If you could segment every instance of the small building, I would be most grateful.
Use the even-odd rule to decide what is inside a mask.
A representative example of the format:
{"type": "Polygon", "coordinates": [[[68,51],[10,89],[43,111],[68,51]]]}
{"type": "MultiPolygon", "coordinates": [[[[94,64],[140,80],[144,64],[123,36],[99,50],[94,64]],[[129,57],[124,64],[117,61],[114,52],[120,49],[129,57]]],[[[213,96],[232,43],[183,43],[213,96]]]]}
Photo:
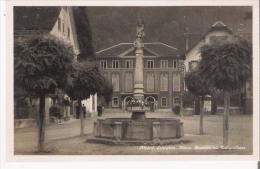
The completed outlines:
{"type": "Polygon", "coordinates": [[[185,40],[186,40],[185,43],[186,50],[183,55],[184,55],[185,61],[184,59],[184,64],[187,72],[195,68],[201,58],[200,57],[199,48],[208,43],[213,43],[219,41],[225,41],[230,40],[231,36],[232,38],[233,33],[228,27],[227,25],[220,21],[214,23],[210,29],[203,35],[204,34],[201,34],[199,39],[198,40],[194,38],[195,39],[192,39],[190,38],[196,37],[188,32],[186,33],[185,40]],[[194,40],[195,40],[195,44],[194,41],[194,40]]]}
{"type": "MultiPolygon", "coordinates": [[[[17,6],[13,8],[14,14],[14,39],[17,40],[30,36],[42,34],[43,35],[53,35],[59,38],[62,38],[65,42],[69,43],[74,47],[75,53],[75,62],[77,58],[76,55],[79,54],[80,49],[79,48],[77,36],[76,29],[72,7],[65,7],[67,6],[59,7],[35,7],[21,6],[17,6]]],[[[97,95],[93,95],[88,100],[84,100],[82,104],[85,104],[88,111],[92,113],[96,112],[97,99],[97,95]]],[[[46,97],[45,103],[46,103],[45,109],[46,115],[46,123],[49,119],[49,107],[53,104],[53,100],[49,97],[46,97]]],[[[76,117],[75,116],[76,111],[74,106],[71,106],[72,110],[70,112],[70,116],[76,117]]],[[[39,104],[37,101],[35,105],[39,104]]]]}
{"type": "MultiPolygon", "coordinates": [[[[180,38],[180,42],[179,44],[181,53],[182,51],[181,57],[184,58],[185,72],[191,71],[193,69],[198,65],[200,59],[201,59],[199,51],[199,48],[208,43],[213,43],[230,40],[234,34],[232,30],[225,24],[221,21],[217,21],[217,22],[213,24],[209,30],[204,34],[192,34],[189,29],[186,29],[186,32],[184,36],[180,38]]],[[[240,92],[239,97],[240,100],[238,104],[234,107],[232,108],[239,109],[238,111],[242,111],[240,110],[243,109],[243,114],[252,114],[252,95],[248,96],[252,93],[252,89],[248,89],[250,85],[251,82],[247,82],[247,84],[245,87],[244,91],[240,92]]],[[[213,100],[210,101],[210,97],[204,102],[211,105],[210,111],[212,109],[211,113],[215,114],[217,110],[217,106],[215,101],[213,100]]],[[[198,103],[199,105],[199,101],[197,101],[194,106],[199,108],[198,103]]],[[[248,37],[248,33],[245,35],[248,37]]],[[[198,113],[198,110],[197,112],[194,113],[198,113]]],[[[240,34],[242,34],[241,31],[240,34]]],[[[186,87],[185,90],[187,90],[186,87]]]]}

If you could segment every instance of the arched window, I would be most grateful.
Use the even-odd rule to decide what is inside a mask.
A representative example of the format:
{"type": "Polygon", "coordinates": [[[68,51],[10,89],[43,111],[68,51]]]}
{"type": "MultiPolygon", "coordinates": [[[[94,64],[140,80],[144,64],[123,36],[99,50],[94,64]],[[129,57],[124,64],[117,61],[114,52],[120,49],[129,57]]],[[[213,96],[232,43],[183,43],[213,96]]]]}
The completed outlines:
{"type": "Polygon", "coordinates": [[[154,92],[154,73],[147,73],[147,88],[146,86],[147,92],[154,92]]]}
{"type": "Polygon", "coordinates": [[[161,91],[168,91],[168,74],[164,74],[166,73],[160,75],[160,87],[161,91]]]}
{"type": "Polygon", "coordinates": [[[174,75],[173,76],[173,91],[180,91],[180,76],[174,75]]]}
{"type": "Polygon", "coordinates": [[[128,92],[132,92],[133,88],[133,77],[132,73],[126,73],[125,76],[125,91],[128,92]]]}
{"type": "Polygon", "coordinates": [[[112,84],[114,88],[114,91],[119,91],[119,74],[112,74],[112,84]]]}

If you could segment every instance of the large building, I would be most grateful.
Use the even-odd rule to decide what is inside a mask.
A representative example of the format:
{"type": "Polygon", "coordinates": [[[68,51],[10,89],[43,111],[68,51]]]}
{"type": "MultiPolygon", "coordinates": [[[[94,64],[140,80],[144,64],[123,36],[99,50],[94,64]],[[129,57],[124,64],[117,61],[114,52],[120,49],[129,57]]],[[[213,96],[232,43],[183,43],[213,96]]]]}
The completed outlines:
{"type": "MultiPolygon", "coordinates": [[[[183,89],[183,72],[180,68],[180,63],[182,63],[178,54],[178,50],[174,47],[158,42],[154,43],[143,43],[143,64],[142,68],[143,78],[143,83],[144,101],[154,103],[155,109],[168,109],[175,105],[179,105],[180,101],[181,92],[183,89]]],[[[96,58],[99,63],[102,74],[110,80],[114,87],[114,92],[112,97],[112,101],[109,107],[114,108],[124,109],[127,101],[134,99],[134,83],[136,59],[136,48],[134,43],[122,43],[103,50],[96,53],[96,58]]]]}
{"type": "MultiPolygon", "coordinates": [[[[208,43],[214,43],[217,41],[225,41],[231,39],[234,33],[230,28],[221,21],[216,21],[206,33],[193,34],[187,29],[186,33],[178,38],[178,49],[160,42],[150,43],[142,43],[143,47],[143,64],[142,69],[143,79],[144,101],[153,102],[156,109],[171,109],[173,106],[178,105],[182,102],[182,93],[187,90],[185,86],[184,77],[185,73],[195,68],[200,60],[199,48],[208,43]]],[[[125,109],[126,103],[134,98],[134,81],[137,56],[137,48],[134,41],[134,43],[122,43],[97,52],[96,57],[99,63],[101,72],[111,81],[114,87],[114,92],[112,97],[112,101],[108,108],[125,109]]],[[[210,111],[213,105],[215,110],[211,112],[216,114],[217,108],[216,103],[211,103],[210,98],[205,105],[210,105],[210,111]]],[[[250,108],[246,108],[248,110],[244,113],[252,114],[250,108]]],[[[248,97],[243,99],[248,103],[248,97]]],[[[199,108],[199,103],[194,103],[195,108],[197,104],[199,108]]],[[[242,105],[244,109],[246,107],[242,105]]]]}

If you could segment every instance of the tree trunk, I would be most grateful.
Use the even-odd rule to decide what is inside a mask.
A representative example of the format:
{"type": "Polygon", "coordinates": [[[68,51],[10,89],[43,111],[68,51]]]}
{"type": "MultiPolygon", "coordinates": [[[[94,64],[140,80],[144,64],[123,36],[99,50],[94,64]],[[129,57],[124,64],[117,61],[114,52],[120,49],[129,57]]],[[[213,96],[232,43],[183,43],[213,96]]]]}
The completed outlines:
{"type": "Polygon", "coordinates": [[[215,115],[217,112],[217,101],[212,95],[211,100],[211,115],[215,115]]]}
{"type": "Polygon", "coordinates": [[[55,105],[57,100],[55,97],[53,100],[53,105],[55,105]]]}
{"type": "Polygon", "coordinates": [[[44,143],[45,135],[45,94],[41,94],[40,96],[39,115],[39,124],[38,137],[39,135],[38,142],[38,151],[41,152],[45,151],[44,143]]]}
{"type": "Polygon", "coordinates": [[[80,113],[80,119],[81,125],[80,136],[84,136],[84,125],[83,114],[81,100],[78,100],[78,104],[80,113]]]}
{"type": "Polygon", "coordinates": [[[228,91],[224,91],[224,108],[223,123],[223,145],[226,146],[228,145],[228,138],[229,122],[229,115],[230,99],[230,93],[228,91]]]}
{"type": "Polygon", "coordinates": [[[203,113],[204,103],[204,95],[203,97],[202,95],[201,100],[200,107],[201,105],[200,110],[200,134],[203,135],[203,117],[204,111],[203,113]]]}

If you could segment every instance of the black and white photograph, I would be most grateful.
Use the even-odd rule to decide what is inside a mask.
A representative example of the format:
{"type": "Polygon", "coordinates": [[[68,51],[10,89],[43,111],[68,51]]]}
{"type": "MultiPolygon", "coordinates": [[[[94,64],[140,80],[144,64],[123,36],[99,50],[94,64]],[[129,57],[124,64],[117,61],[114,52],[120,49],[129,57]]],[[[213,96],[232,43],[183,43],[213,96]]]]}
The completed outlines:
{"type": "Polygon", "coordinates": [[[32,157],[36,158],[47,157],[86,157],[105,158],[111,155],[115,158],[136,156],[151,158],[155,156],[170,158],[171,160],[189,157],[188,159],[208,157],[219,159],[226,157],[236,159],[259,159],[259,99],[259,58],[254,49],[259,50],[259,44],[255,45],[255,36],[259,36],[259,30],[255,31],[254,26],[256,9],[258,16],[259,9],[251,2],[240,5],[233,3],[227,5],[223,3],[219,5],[208,3],[204,5],[175,4],[145,5],[92,5],[76,3],[39,5],[35,4],[12,4],[6,9],[12,21],[8,20],[10,30],[6,30],[10,36],[7,44],[12,55],[8,54],[7,74],[11,75],[7,81],[7,112],[6,125],[11,130],[7,135],[7,152],[14,158],[32,157]]]}

